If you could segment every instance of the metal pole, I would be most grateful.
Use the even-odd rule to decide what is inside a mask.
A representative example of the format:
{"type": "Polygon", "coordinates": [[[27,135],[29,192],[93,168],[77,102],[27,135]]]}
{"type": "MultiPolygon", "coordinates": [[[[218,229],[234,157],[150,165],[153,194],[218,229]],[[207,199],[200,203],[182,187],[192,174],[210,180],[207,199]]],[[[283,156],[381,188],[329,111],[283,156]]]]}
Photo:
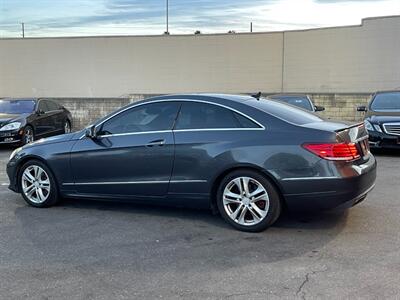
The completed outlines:
{"type": "Polygon", "coordinates": [[[250,31],[252,34],[253,30],[253,24],[254,23],[250,22],[250,31]]]}
{"type": "Polygon", "coordinates": [[[22,38],[25,38],[25,34],[24,23],[23,22],[21,23],[22,27],[22,38]]]}
{"type": "Polygon", "coordinates": [[[168,35],[169,31],[169,0],[166,0],[166,32],[168,35]]]}

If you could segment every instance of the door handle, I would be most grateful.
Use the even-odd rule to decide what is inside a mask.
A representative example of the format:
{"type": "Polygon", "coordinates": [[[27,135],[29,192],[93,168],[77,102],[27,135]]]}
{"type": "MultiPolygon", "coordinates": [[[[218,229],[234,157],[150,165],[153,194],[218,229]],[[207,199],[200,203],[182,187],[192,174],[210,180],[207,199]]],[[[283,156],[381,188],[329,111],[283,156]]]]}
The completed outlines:
{"type": "Polygon", "coordinates": [[[165,143],[165,139],[158,139],[160,140],[155,140],[150,142],[146,144],[146,147],[161,146],[163,146],[165,143]]]}

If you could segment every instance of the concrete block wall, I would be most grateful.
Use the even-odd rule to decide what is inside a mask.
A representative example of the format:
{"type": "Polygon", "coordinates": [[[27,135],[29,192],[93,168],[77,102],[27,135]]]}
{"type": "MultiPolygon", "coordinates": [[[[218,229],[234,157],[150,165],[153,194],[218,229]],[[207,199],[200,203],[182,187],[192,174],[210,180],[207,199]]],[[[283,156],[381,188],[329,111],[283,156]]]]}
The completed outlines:
{"type": "Polygon", "coordinates": [[[321,112],[320,114],[325,117],[337,120],[354,121],[359,121],[363,119],[364,113],[357,111],[357,106],[367,105],[371,97],[371,94],[310,94],[310,96],[313,100],[316,105],[325,107],[325,111],[321,112]]]}
{"type": "MultiPolygon", "coordinates": [[[[73,129],[78,130],[83,128],[98,119],[124,106],[136,101],[152,96],[152,95],[136,94],[138,95],[132,95],[122,98],[47,98],[57,101],[71,111],[73,118],[73,129]]],[[[326,110],[320,114],[325,117],[337,120],[356,121],[362,120],[364,113],[356,111],[357,106],[367,104],[370,98],[370,94],[310,94],[311,97],[316,105],[324,106],[326,110]]]]}
{"type": "Polygon", "coordinates": [[[56,101],[62,105],[66,108],[72,113],[73,119],[73,130],[78,130],[83,128],[100,118],[105,116],[114,111],[135,101],[138,101],[146,96],[143,95],[136,95],[131,97],[117,98],[46,98],[56,101]]]}

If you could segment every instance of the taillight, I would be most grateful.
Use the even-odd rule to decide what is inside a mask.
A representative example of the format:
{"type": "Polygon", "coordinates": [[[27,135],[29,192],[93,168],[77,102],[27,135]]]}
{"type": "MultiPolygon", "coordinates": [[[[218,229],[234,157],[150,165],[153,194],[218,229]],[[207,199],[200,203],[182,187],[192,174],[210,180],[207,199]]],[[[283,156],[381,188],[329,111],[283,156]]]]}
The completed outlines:
{"type": "Polygon", "coordinates": [[[338,160],[349,161],[354,160],[360,158],[360,154],[357,148],[355,143],[325,143],[323,144],[303,144],[303,148],[304,148],[322,158],[329,160],[338,160]]]}

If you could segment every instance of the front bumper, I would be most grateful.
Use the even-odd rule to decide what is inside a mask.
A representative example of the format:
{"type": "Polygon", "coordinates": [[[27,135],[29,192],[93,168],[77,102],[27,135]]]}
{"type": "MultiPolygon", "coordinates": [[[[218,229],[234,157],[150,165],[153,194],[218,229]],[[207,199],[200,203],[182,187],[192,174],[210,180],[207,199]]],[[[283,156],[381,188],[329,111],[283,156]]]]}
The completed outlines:
{"type": "Polygon", "coordinates": [[[18,193],[19,191],[18,185],[17,182],[17,163],[14,161],[9,161],[6,168],[7,176],[8,174],[10,184],[9,184],[8,188],[13,191],[18,193]]]}
{"type": "Polygon", "coordinates": [[[22,132],[18,131],[3,131],[5,132],[0,132],[0,144],[13,144],[20,143],[22,139],[22,132]]]}
{"type": "Polygon", "coordinates": [[[376,177],[376,160],[371,154],[369,160],[361,165],[352,165],[351,163],[346,166],[340,166],[342,176],[335,176],[324,178],[319,177],[298,179],[294,180],[283,181],[282,185],[285,191],[284,196],[287,205],[289,209],[299,211],[311,211],[330,210],[338,208],[342,209],[351,207],[364,200],[368,193],[374,188],[376,177]]]}
{"type": "Polygon", "coordinates": [[[371,148],[377,148],[375,149],[384,148],[400,149],[400,136],[385,134],[387,133],[382,133],[375,131],[370,131],[369,134],[369,143],[371,148]]]}

